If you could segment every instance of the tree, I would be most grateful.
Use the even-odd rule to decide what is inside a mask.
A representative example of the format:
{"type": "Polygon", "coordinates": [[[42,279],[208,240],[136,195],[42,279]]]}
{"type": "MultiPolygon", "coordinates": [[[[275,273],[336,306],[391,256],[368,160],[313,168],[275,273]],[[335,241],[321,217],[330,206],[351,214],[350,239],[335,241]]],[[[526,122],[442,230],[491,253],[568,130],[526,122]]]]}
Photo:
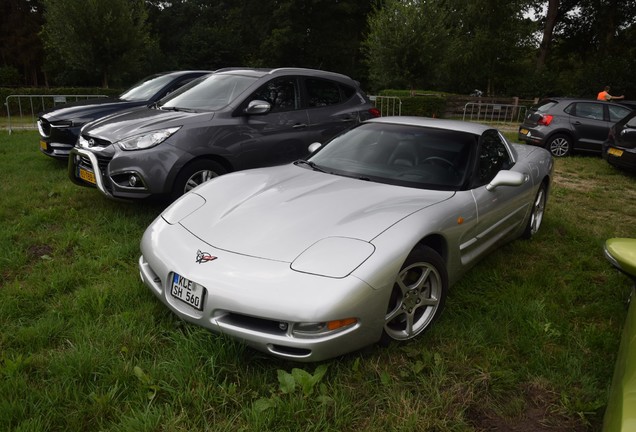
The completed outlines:
{"type": "Polygon", "coordinates": [[[7,80],[7,84],[16,85],[20,83],[37,85],[42,62],[43,52],[41,41],[38,35],[42,24],[42,9],[39,0],[1,0],[0,5],[0,66],[7,74],[10,69],[12,74],[17,70],[17,82],[14,78],[7,80]]]}
{"type": "Polygon", "coordinates": [[[150,38],[147,22],[147,10],[143,0],[42,0],[45,8],[44,14],[45,20],[42,35],[47,50],[49,66],[61,63],[67,68],[83,72],[100,80],[103,87],[108,87],[110,80],[120,78],[125,74],[140,69],[144,63],[146,55],[155,43],[150,38]]]}
{"type": "Polygon", "coordinates": [[[372,83],[376,88],[393,87],[419,88],[436,85],[439,76],[438,62],[443,58],[449,42],[449,32],[443,0],[421,1],[387,0],[373,10],[368,19],[369,32],[363,45],[369,69],[369,75],[372,83]]]}

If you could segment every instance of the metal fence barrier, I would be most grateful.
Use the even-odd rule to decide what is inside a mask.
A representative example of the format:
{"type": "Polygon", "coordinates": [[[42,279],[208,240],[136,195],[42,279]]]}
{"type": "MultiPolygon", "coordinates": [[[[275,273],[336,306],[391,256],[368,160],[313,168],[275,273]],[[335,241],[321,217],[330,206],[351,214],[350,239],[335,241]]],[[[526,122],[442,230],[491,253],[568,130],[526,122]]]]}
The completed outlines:
{"type": "Polygon", "coordinates": [[[467,121],[497,123],[520,123],[525,116],[528,107],[522,105],[483,103],[466,103],[463,112],[463,120],[467,121]]]}
{"type": "Polygon", "coordinates": [[[31,129],[36,128],[37,115],[38,113],[70,102],[88,99],[109,97],[106,95],[10,95],[5,99],[5,104],[7,112],[8,130],[9,134],[13,132],[14,125],[11,118],[19,120],[17,127],[24,129],[31,129]]]}
{"type": "Polygon", "coordinates": [[[381,116],[400,116],[401,114],[402,102],[400,98],[395,96],[369,96],[370,100],[374,103],[375,107],[379,109],[381,116]]]}

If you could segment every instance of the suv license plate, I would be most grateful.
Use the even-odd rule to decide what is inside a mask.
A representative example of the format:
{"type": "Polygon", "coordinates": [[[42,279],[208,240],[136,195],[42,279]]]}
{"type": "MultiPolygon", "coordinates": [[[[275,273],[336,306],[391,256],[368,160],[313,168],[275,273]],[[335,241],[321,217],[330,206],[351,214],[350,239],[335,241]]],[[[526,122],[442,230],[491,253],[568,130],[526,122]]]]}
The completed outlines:
{"type": "Polygon", "coordinates": [[[526,129],[521,129],[520,128],[519,133],[523,135],[527,135],[529,131],[526,129]]]}
{"type": "Polygon", "coordinates": [[[92,184],[96,184],[96,181],[95,174],[92,172],[80,167],[78,171],[78,177],[87,182],[92,184]]]}
{"type": "Polygon", "coordinates": [[[608,151],[608,153],[612,155],[617,157],[621,157],[623,154],[623,150],[618,149],[614,148],[609,148],[608,151]]]}
{"type": "Polygon", "coordinates": [[[170,293],[175,298],[193,307],[198,310],[203,310],[203,298],[205,290],[202,286],[174,272],[173,274],[170,293]]]}

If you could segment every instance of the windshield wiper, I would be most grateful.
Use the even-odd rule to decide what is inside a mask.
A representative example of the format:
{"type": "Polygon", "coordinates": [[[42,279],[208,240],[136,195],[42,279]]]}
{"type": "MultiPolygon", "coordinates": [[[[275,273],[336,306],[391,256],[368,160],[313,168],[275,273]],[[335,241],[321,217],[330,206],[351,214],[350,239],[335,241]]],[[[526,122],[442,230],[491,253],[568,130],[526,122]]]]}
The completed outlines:
{"type": "Polygon", "coordinates": [[[294,161],[295,166],[296,165],[302,164],[308,166],[315,171],[323,172],[324,173],[329,173],[317,165],[313,162],[301,159],[294,161]]]}
{"type": "Polygon", "coordinates": [[[193,113],[191,112],[196,112],[195,110],[179,107],[165,107],[165,105],[157,107],[161,110],[165,110],[179,112],[188,112],[193,113]]]}

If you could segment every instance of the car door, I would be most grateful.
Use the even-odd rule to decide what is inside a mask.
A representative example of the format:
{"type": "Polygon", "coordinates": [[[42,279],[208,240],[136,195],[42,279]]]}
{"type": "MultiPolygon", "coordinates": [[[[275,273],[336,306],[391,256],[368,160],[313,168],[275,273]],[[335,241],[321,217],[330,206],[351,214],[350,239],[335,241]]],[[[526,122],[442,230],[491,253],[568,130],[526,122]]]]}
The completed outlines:
{"type": "Polygon", "coordinates": [[[513,232],[518,229],[524,218],[530,201],[531,188],[527,185],[519,186],[500,186],[490,191],[485,188],[500,170],[513,169],[514,161],[504,140],[496,130],[489,130],[484,133],[480,140],[471,182],[473,198],[477,209],[477,222],[462,241],[462,261],[466,264],[480,256],[505,239],[513,232]]]}
{"type": "Polygon", "coordinates": [[[305,77],[303,81],[311,134],[315,142],[323,143],[360,122],[360,110],[363,106],[364,101],[356,100],[356,89],[347,85],[323,78],[305,77]]]}
{"type": "Polygon", "coordinates": [[[301,104],[301,95],[298,78],[294,76],[286,76],[273,79],[263,85],[248,97],[243,104],[243,109],[250,101],[259,100],[267,102],[272,106],[268,113],[257,115],[243,115],[235,133],[241,134],[241,164],[240,169],[275,165],[289,162],[306,156],[308,152],[307,148],[313,141],[308,128],[309,121],[307,111],[301,104]]]}
{"type": "Polygon", "coordinates": [[[589,101],[591,102],[579,102],[574,104],[574,108],[570,113],[570,122],[577,141],[576,148],[581,150],[597,152],[601,152],[602,144],[607,138],[611,124],[608,120],[610,118],[605,114],[606,104],[589,101]]]}

